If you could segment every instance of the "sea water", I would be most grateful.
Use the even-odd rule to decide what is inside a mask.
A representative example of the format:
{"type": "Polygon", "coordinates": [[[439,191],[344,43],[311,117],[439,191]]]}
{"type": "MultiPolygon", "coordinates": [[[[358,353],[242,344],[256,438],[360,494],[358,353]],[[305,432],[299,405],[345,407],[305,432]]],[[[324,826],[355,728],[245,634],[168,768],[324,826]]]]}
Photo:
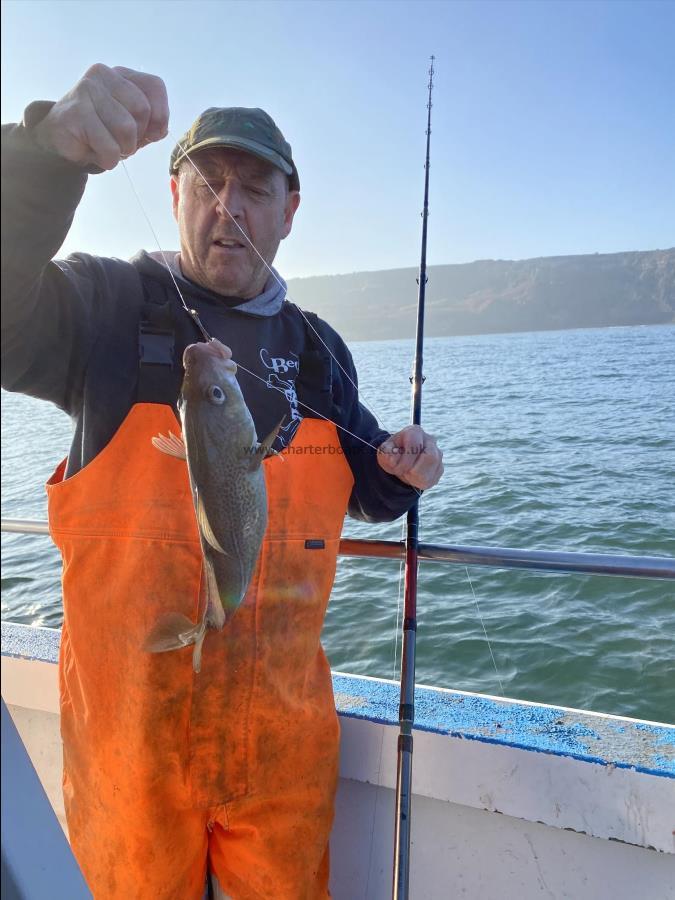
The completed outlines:
{"type": "MultiPolygon", "coordinates": [[[[444,449],[445,473],[441,484],[420,499],[421,540],[434,543],[675,557],[675,325],[439,338],[429,339],[425,344],[423,424],[444,449]]],[[[675,581],[555,574],[423,562],[419,571],[417,682],[669,722],[675,722],[675,581]]],[[[324,645],[333,669],[388,678],[398,677],[401,586],[397,561],[341,558],[324,630],[324,645]]],[[[66,415],[42,402],[2,392],[2,517],[46,518],[44,483],[68,449],[72,429],[66,415]]],[[[58,555],[47,536],[2,535],[2,619],[57,627],[62,620],[58,555]]],[[[352,343],[364,401],[392,432],[408,423],[412,340],[352,343]]],[[[376,525],[346,521],[344,536],[400,539],[402,522],[376,525]]]]}

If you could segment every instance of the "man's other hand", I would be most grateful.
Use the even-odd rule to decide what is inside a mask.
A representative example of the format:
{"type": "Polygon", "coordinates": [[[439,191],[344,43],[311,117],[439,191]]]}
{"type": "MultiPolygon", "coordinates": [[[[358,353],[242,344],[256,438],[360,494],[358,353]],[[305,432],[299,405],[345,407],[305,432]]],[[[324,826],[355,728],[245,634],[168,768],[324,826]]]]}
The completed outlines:
{"type": "Polygon", "coordinates": [[[168,131],[169,109],[165,84],[160,78],[123,67],[110,68],[102,64],[96,64],[89,68],[83,77],[50,111],[32,130],[36,140],[42,147],[84,167],[93,165],[105,170],[113,169],[121,160],[134,154],[139,148],[165,137],[168,131]]]}
{"type": "Polygon", "coordinates": [[[438,483],[443,473],[442,451],[437,445],[435,438],[425,433],[420,426],[410,425],[388,438],[378,449],[377,459],[380,466],[385,472],[395,476],[403,482],[421,490],[429,489],[438,483]]]}

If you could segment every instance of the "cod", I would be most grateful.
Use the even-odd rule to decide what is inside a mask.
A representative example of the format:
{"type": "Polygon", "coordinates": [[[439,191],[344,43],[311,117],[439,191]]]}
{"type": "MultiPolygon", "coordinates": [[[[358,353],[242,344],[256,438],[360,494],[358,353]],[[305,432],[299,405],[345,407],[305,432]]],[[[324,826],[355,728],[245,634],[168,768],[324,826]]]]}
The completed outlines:
{"type": "Polygon", "coordinates": [[[281,424],[262,442],[258,443],[254,423],[236,378],[237,367],[228,348],[213,338],[210,342],[189,345],[182,356],[185,372],[178,403],[183,439],[171,434],[152,438],[153,445],[160,451],[186,461],[202,551],[204,574],[200,619],[196,624],[179,612],[168,613],[158,621],[145,642],[145,650],[163,652],[194,644],[193,669],[200,672],[202,648],[207,629],[222,629],[244,598],[256,564],[267,523],[267,499],[262,459],[269,454],[281,424]]]}

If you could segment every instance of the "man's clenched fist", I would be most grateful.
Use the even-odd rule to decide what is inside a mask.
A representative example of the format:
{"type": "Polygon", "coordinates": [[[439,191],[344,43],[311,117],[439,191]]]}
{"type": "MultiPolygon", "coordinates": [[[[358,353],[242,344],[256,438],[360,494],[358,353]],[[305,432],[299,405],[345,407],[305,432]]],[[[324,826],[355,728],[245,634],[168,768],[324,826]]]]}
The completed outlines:
{"type": "Polygon", "coordinates": [[[95,165],[105,170],[113,169],[122,159],[132,155],[141,147],[166,136],[168,129],[169,109],[165,84],[160,78],[123,67],[110,68],[102,64],[96,64],[89,68],[81,80],[60,100],[55,104],[47,115],[34,129],[34,137],[41,146],[75,163],[85,166],[95,165]]]}

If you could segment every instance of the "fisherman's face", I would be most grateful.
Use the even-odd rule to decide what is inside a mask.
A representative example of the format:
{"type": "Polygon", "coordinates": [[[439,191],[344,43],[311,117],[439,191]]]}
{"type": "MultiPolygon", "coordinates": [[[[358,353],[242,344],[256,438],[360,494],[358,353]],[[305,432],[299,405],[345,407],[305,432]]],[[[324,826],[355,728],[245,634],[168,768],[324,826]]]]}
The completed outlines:
{"type": "Polygon", "coordinates": [[[250,154],[225,148],[199,151],[192,157],[204,178],[187,162],[183,162],[179,174],[171,177],[173,211],[179,227],[182,271],[187,278],[221,295],[249,299],[262,293],[270,275],[264,263],[271,265],[281,240],[290,233],[294,215],[301,199],[298,191],[289,191],[287,178],[281,170],[250,154]]]}

